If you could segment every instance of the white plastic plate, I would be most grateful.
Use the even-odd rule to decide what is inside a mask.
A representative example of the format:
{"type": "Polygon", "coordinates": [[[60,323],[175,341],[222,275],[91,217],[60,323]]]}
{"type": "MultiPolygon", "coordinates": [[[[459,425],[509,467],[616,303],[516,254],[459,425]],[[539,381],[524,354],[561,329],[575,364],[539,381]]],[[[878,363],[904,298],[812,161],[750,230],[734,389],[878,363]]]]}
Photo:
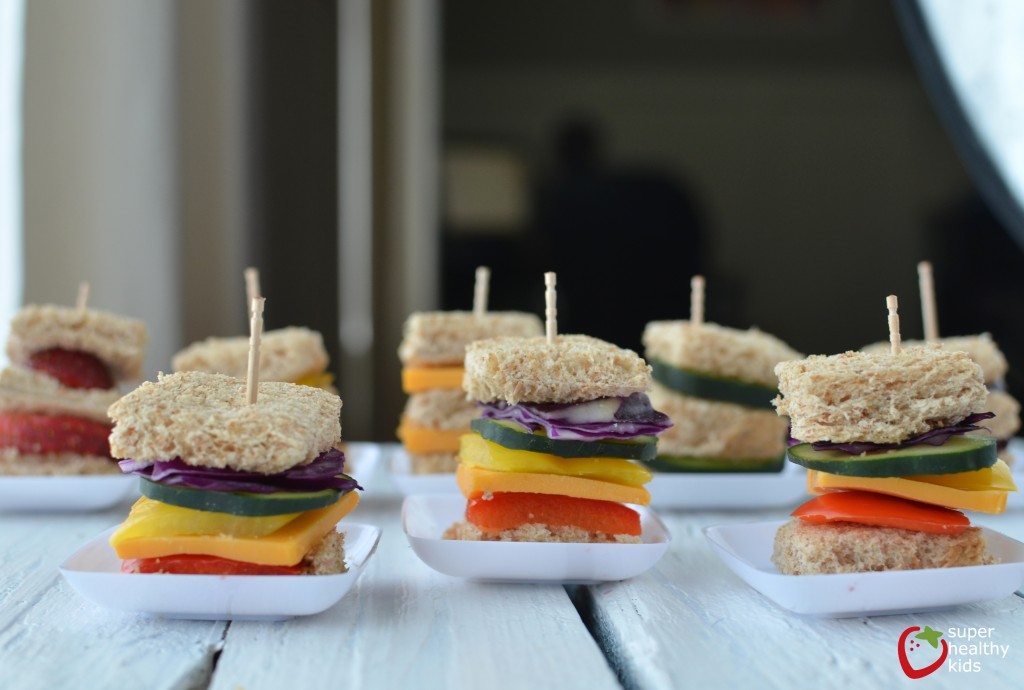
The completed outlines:
{"type": "Polygon", "coordinates": [[[338,531],[345,534],[345,555],[348,572],[335,575],[222,576],[218,575],[128,574],[120,573],[120,561],[107,541],[116,527],[107,530],[82,546],[60,566],[61,573],[82,596],[106,608],[169,618],[208,620],[279,620],[322,612],[336,604],[349,590],[359,577],[380,540],[381,528],[355,523],[344,523],[337,526],[338,531]]]}
{"type": "Polygon", "coordinates": [[[1024,582],[1024,544],[988,528],[982,528],[990,550],[1001,562],[993,565],[847,574],[809,575],[798,576],[780,574],[771,561],[775,533],[785,520],[759,523],[712,526],[704,529],[705,536],[728,567],[752,587],[782,608],[801,615],[835,618],[911,613],[935,610],[1011,596],[1024,582]]]}
{"type": "Polygon", "coordinates": [[[415,553],[429,567],[444,574],[468,579],[500,582],[586,584],[627,579],[640,575],[654,566],[667,550],[671,539],[670,533],[653,511],[645,507],[629,506],[641,514],[643,544],[623,544],[499,542],[483,542],[448,540],[442,538],[443,532],[454,523],[464,519],[466,500],[460,496],[441,494],[410,496],[405,499],[402,509],[403,528],[415,553]]]}
{"type": "Polygon", "coordinates": [[[762,509],[794,506],[806,496],[806,469],[787,461],[781,472],[775,473],[654,473],[654,479],[646,486],[651,494],[651,506],[661,509],[714,510],[762,509]]]}
{"type": "Polygon", "coordinates": [[[119,474],[105,475],[43,476],[0,476],[0,511],[45,512],[75,512],[100,510],[111,507],[133,496],[138,482],[136,478],[119,474]]]}
{"type": "Polygon", "coordinates": [[[405,450],[398,445],[391,453],[389,465],[389,474],[396,487],[405,496],[421,494],[459,494],[459,490],[453,473],[423,474],[414,474],[411,470],[411,461],[405,450]]]}
{"type": "Polygon", "coordinates": [[[369,482],[377,471],[381,455],[380,444],[368,442],[346,442],[345,447],[346,459],[344,472],[361,482],[369,482]]]}

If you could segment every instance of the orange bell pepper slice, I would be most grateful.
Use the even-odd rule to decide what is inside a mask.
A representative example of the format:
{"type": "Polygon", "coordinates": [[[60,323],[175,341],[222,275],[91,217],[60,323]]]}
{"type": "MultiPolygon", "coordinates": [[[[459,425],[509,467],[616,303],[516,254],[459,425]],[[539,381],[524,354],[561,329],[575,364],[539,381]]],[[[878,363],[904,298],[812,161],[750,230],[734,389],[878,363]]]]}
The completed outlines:
{"type": "Polygon", "coordinates": [[[468,500],[466,515],[468,521],[486,532],[497,532],[514,529],[524,524],[536,523],[556,527],[576,527],[592,532],[599,532],[610,535],[626,534],[636,536],[641,534],[640,516],[637,512],[621,504],[614,502],[547,494],[498,492],[489,499],[477,498],[468,500]]]}
{"type": "Polygon", "coordinates": [[[936,534],[956,535],[965,531],[970,525],[969,519],[959,511],[892,496],[865,491],[852,490],[827,493],[810,500],[793,511],[792,515],[808,524],[823,524],[837,522],[847,522],[882,527],[889,527],[936,534]]]}

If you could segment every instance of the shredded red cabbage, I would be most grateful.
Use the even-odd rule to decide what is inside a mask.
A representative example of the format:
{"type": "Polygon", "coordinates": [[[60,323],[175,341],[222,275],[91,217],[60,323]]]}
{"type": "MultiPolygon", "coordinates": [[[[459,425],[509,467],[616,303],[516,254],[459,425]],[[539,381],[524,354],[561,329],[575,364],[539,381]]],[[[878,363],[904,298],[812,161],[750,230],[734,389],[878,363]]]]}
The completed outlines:
{"type": "Polygon", "coordinates": [[[543,429],[549,438],[558,439],[592,441],[605,438],[626,439],[659,434],[672,426],[672,422],[667,415],[653,409],[647,394],[635,393],[627,397],[602,399],[574,404],[557,404],[553,403],[508,405],[504,402],[482,405],[482,418],[513,422],[531,432],[543,429]]]}
{"type": "Polygon", "coordinates": [[[994,413],[987,412],[972,414],[957,424],[947,427],[938,428],[919,434],[899,443],[891,444],[882,444],[867,442],[834,443],[826,441],[812,443],[813,449],[818,451],[831,450],[836,450],[852,455],[860,455],[865,453],[894,450],[914,445],[926,444],[936,446],[941,445],[954,436],[976,431],[989,430],[985,427],[977,426],[978,422],[995,417],[994,413]]]}
{"type": "Polygon", "coordinates": [[[119,466],[124,473],[137,475],[161,484],[213,491],[264,493],[287,492],[307,492],[334,489],[345,491],[362,488],[354,479],[342,473],[345,457],[343,452],[334,448],[319,455],[313,462],[275,474],[264,474],[224,469],[197,467],[186,464],[180,458],[148,464],[129,459],[120,461],[119,466]]]}

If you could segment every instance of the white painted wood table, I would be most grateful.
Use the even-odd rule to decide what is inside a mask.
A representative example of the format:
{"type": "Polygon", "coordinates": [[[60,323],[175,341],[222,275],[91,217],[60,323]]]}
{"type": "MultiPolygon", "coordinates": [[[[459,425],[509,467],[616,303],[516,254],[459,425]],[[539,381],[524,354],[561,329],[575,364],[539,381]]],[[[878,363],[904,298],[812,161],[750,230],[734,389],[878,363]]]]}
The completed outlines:
{"type": "MultiPolygon", "coordinates": [[[[0,689],[107,688],[254,690],[285,688],[596,688],[732,688],[883,688],[913,683],[901,675],[895,653],[898,633],[910,625],[995,627],[997,641],[1011,646],[1006,659],[986,660],[981,674],[938,673],[921,682],[929,687],[1021,687],[1024,682],[1024,600],[1020,597],[934,614],[834,621],[799,618],[778,609],[730,573],[707,546],[700,529],[708,524],[777,518],[786,513],[686,513],[662,514],[675,538],[671,550],[651,573],[631,581],[591,587],[525,586],[469,583],[437,574],[418,561],[407,544],[399,522],[400,498],[382,472],[368,481],[362,505],[350,519],[382,526],[385,536],[357,586],[335,608],[318,616],[277,623],[171,621],[104,610],[83,599],[62,580],[55,567],[80,543],[123,518],[128,505],[100,513],[80,515],[0,515],[0,689]]],[[[1024,540],[1024,511],[978,520],[1024,540]]]]}

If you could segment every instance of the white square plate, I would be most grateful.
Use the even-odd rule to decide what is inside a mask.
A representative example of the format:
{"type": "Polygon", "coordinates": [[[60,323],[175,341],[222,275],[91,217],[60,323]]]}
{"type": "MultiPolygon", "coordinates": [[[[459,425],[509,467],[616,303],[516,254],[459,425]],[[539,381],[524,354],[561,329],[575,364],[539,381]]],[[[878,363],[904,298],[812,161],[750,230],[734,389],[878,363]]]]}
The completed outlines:
{"type": "Polygon", "coordinates": [[[1009,442],[1006,452],[1013,460],[1011,467],[1013,474],[1013,478],[1018,487],[1018,491],[1009,494],[1007,504],[1007,509],[1024,509],[1024,439],[1020,438],[1012,438],[1009,442]]]}
{"type": "Polygon", "coordinates": [[[80,594],[103,607],[129,612],[149,614],[161,617],[206,620],[277,620],[319,613],[331,607],[345,595],[359,577],[380,540],[381,528],[355,523],[342,523],[336,528],[345,535],[345,556],[348,572],[335,575],[308,575],[244,576],[153,574],[126,574],[120,572],[120,560],[107,541],[117,527],[110,528],[81,547],[60,566],[61,573],[80,594]]]}
{"type": "Polygon", "coordinates": [[[136,490],[137,478],[120,474],[106,475],[40,476],[0,476],[0,511],[45,512],[68,512],[95,511],[111,507],[131,497],[136,490]]]}
{"type": "Polygon", "coordinates": [[[397,446],[391,454],[389,465],[389,474],[396,487],[405,496],[421,494],[459,494],[459,489],[456,482],[454,473],[420,474],[414,474],[411,470],[411,461],[408,454],[401,446],[397,446]]]}
{"type": "Polygon", "coordinates": [[[444,540],[441,535],[450,525],[464,519],[466,501],[462,496],[440,494],[411,496],[405,499],[402,509],[403,528],[414,551],[425,564],[437,571],[454,577],[497,582],[587,584],[628,579],[639,575],[652,568],[668,549],[672,537],[664,525],[650,508],[631,505],[641,516],[643,544],[625,544],[498,542],[444,540]]]}
{"type": "Polygon", "coordinates": [[[651,506],[661,509],[711,510],[750,510],[794,506],[806,496],[806,469],[787,461],[780,473],[707,473],[687,472],[673,473],[655,472],[653,480],[646,486],[651,494],[651,506]]]}
{"type": "Polygon", "coordinates": [[[380,444],[368,442],[345,442],[345,448],[346,458],[344,472],[361,482],[370,482],[377,471],[381,455],[381,449],[380,444]]]}
{"type": "Polygon", "coordinates": [[[784,609],[803,615],[834,618],[871,616],[930,611],[1011,596],[1024,582],[1024,544],[988,528],[982,528],[990,551],[1002,561],[995,565],[843,574],[807,575],[798,576],[780,574],[771,561],[775,532],[785,521],[710,526],[704,529],[705,536],[728,567],[752,587],[784,609]]]}

